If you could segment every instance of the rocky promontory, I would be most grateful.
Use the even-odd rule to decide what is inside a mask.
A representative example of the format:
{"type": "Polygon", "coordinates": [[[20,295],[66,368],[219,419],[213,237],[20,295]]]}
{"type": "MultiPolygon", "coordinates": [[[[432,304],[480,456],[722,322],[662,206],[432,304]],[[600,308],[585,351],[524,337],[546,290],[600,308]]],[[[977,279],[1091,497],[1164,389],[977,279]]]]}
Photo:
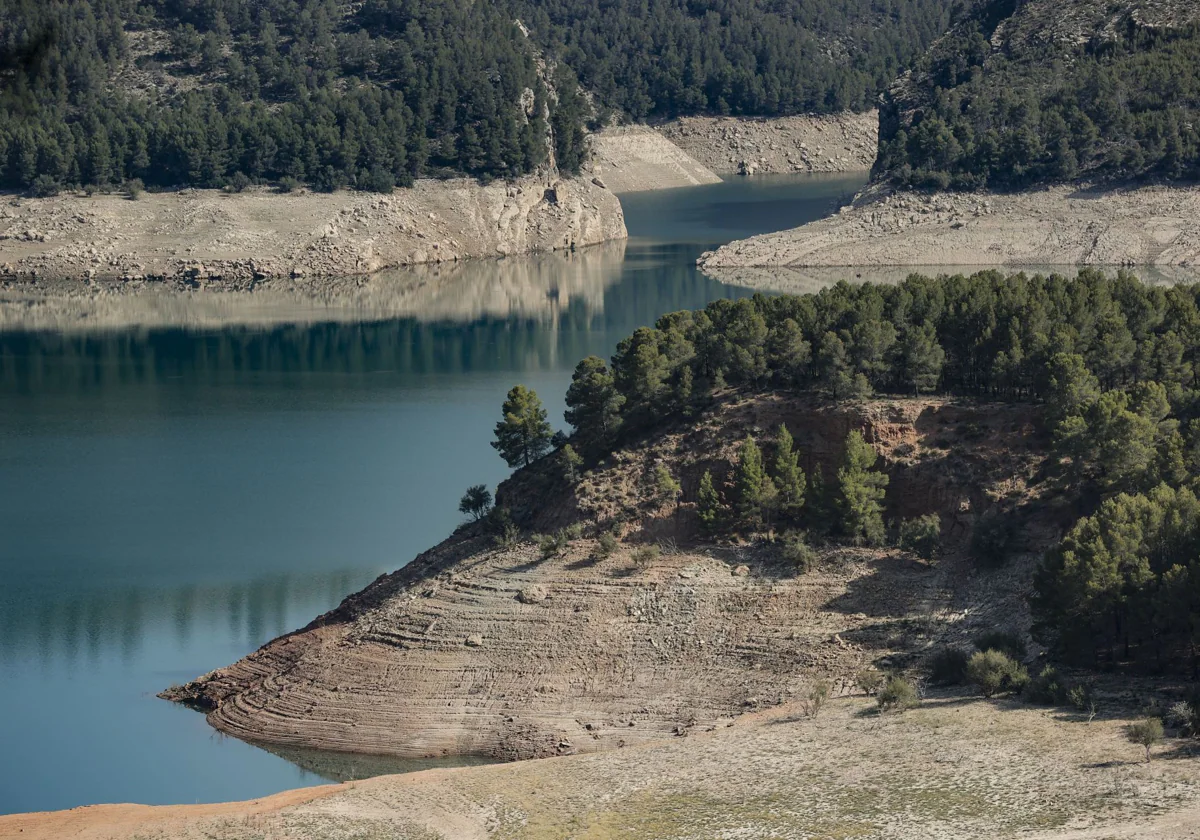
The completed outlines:
{"type": "Polygon", "coordinates": [[[1020,622],[1026,610],[1019,586],[972,576],[970,562],[952,560],[967,543],[975,520],[1036,471],[1042,456],[1027,443],[1037,436],[1027,407],[962,405],[940,400],[887,400],[859,405],[824,405],[809,398],[730,397],[697,419],[614,454],[572,486],[549,457],[517,473],[496,494],[522,530],[506,537],[483,523],[470,524],[399,571],[386,575],[307,627],[270,643],[237,663],[165,692],[164,696],[203,709],[214,727],[244,739],[283,745],[416,757],[474,755],[511,759],[594,751],[714,729],[750,711],[783,703],[816,677],[844,686],[868,662],[902,664],[930,643],[962,639],[989,621],[1020,622]],[[832,475],[849,429],[861,429],[887,461],[890,515],[940,513],[949,552],[935,568],[897,551],[830,547],[805,574],[783,560],[774,544],[718,544],[701,539],[695,501],[701,475],[709,469],[724,482],[748,429],[774,428],[783,421],[793,430],[807,467],[832,475]],[[654,488],[655,469],[665,463],[679,477],[683,500],[664,499],[654,488]],[[951,444],[961,429],[979,443],[969,448],[951,444]],[[597,536],[610,530],[619,536],[617,547],[604,548],[597,536]],[[908,623],[919,618],[924,629],[913,635],[908,623]],[[559,540],[537,540],[537,534],[559,534],[559,540]]]}
{"type": "Polygon", "coordinates": [[[620,201],[610,191],[584,177],[532,176],[513,181],[482,184],[474,180],[424,181],[388,194],[353,192],[276,194],[263,188],[236,193],[193,189],[163,193],[142,193],[135,200],[122,194],[65,195],[49,198],[11,197],[0,203],[0,274],[12,276],[73,277],[183,278],[201,285],[293,276],[364,274],[391,267],[570,249],[627,237],[620,201]]]}

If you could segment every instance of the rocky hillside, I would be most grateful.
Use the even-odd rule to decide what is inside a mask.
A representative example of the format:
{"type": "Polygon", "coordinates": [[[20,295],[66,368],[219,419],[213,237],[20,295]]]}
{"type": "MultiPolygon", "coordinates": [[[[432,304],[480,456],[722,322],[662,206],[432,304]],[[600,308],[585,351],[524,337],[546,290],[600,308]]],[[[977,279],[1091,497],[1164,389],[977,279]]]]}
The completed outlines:
{"type": "Polygon", "coordinates": [[[702,415],[615,453],[572,488],[546,459],[502,484],[497,498],[523,527],[523,535],[501,547],[483,524],[470,525],[397,572],[380,579],[301,631],[278,639],[237,663],[163,695],[204,709],[215,728],[240,737],[277,744],[415,756],[467,754],[514,758],[592,751],[718,727],[749,710],[780,703],[817,675],[845,682],[864,665],[902,665],[936,642],[965,638],[983,626],[1028,624],[1022,584],[1035,555],[1061,528],[1051,507],[1024,504],[1038,498],[1042,445],[1029,407],[928,400],[893,400],[831,406],[806,398],[728,396],[702,415]],[[882,456],[891,481],[886,503],[892,516],[940,515],[947,555],[934,567],[896,550],[829,548],[807,575],[782,560],[779,545],[699,542],[695,499],[702,472],[712,470],[724,482],[737,444],[749,430],[775,428],[782,421],[794,430],[805,468],[832,474],[848,430],[860,428],[882,456]],[[1001,506],[1021,517],[1025,553],[1000,572],[981,570],[963,551],[980,516],[1001,506]],[[652,476],[659,465],[667,465],[683,484],[681,503],[655,501],[652,476]],[[564,546],[541,552],[528,535],[572,527],[564,546]],[[601,550],[595,537],[611,527],[621,538],[611,555],[601,550]]]}

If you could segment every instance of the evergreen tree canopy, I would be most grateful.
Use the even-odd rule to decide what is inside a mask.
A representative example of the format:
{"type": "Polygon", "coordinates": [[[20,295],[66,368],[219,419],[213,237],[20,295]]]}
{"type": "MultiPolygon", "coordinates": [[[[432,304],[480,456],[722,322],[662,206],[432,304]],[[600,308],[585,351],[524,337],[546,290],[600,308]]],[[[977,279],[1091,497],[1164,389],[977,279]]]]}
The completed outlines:
{"type": "Polygon", "coordinates": [[[871,469],[878,458],[874,448],[865,441],[860,431],[852,430],[847,436],[842,466],[838,471],[839,502],[840,522],[843,535],[857,544],[882,545],[886,536],[882,513],[882,502],[889,479],[886,474],[871,469]]]}
{"type": "Polygon", "coordinates": [[[910,77],[895,86],[881,109],[881,137],[875,175],[902,185],[938,188],[1022,188],[1038,183],[1087,178],[1195,178],[1200,176],[1200,23],[1193,8],[1179,8],[1172,19],[1155,21],[1142,4],[1119,2],[1111,4],[1059,3],[1048,0],[988,0],[917,61],[910,77]],[[1055,32],[1060,20],[1070,21],[1065,31],[1055,32]]]}
{"type": "Polygon", "coordinates": [[[536,393],[522,385],[517,385],[510,390],[502,408],[503,419],[494,427],[496,440],[491,443],[510,467],[527,466],[550,450],[553,431],[547,420],[547,413],[536,393]]]}

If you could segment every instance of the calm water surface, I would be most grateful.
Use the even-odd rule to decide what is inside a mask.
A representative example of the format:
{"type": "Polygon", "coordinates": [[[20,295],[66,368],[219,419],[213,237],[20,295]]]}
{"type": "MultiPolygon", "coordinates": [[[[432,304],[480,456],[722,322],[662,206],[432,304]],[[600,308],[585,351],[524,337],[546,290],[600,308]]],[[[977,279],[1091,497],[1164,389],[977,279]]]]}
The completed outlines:
{"type": "Polygon", "coordinates": [[[692,264],[701,251],[738,237],[792,226],[833,212],[861,183],[855,178],[771,178],[627,197],[626,202],[629,244],[568,260],[473,264],[404,299],[405,316],[383,320],[217,327],[0,331],[0,807],[0,813],[63,808],[98,802],[182,803],[251,798],[298,786],[413,767],[371,759],[313,754],[279,755],[212,732],[201,715],[155,698],[156,691],[234,661],[275,636],[301,626],[374,578],[442,539],[458,523],[457,500],[467,485],[502,480],[508,470],[487,443],[505,391],[519,381],[537,390],[560,426],[563,394],[576,361],[591,352],[608,357],[619,339],[664,313],[750,292],[700,276],[692,264]]]}

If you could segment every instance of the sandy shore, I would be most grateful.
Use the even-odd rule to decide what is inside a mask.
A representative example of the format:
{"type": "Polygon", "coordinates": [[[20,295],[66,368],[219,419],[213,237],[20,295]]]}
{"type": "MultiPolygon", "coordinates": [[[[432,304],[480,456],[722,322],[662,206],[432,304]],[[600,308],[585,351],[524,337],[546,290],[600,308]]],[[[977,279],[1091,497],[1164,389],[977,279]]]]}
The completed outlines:
{"type": "Polygon", "coordinates": [[[1008,195],[891,193],[877,188],[867,191],[837,215],[795,229],[736,241],[701,257],[700,265],[706,270],[758,267],[996,266],[1085,265],[1200,266],[1200,187],[1149,186],[1133,189],[1098,191],[1061,187],[1008,195]]]}
{"type": "Polygon", "coordinates": [[[143,195],[136,201],[120,195],[66,195],[42,200],[11,196],[0,203],[0,275],[101,276],[184,278],[200,284],[213,279],[235,286],[270,277],[362,274],[397,266],[570,249],[627,237],[618,198],[589,179],[551,176],[482,185],[472,180],[424,181],[386,195],[353,192],[276,194],[261,188],[234,195],[206,189],[143,195]]]}

